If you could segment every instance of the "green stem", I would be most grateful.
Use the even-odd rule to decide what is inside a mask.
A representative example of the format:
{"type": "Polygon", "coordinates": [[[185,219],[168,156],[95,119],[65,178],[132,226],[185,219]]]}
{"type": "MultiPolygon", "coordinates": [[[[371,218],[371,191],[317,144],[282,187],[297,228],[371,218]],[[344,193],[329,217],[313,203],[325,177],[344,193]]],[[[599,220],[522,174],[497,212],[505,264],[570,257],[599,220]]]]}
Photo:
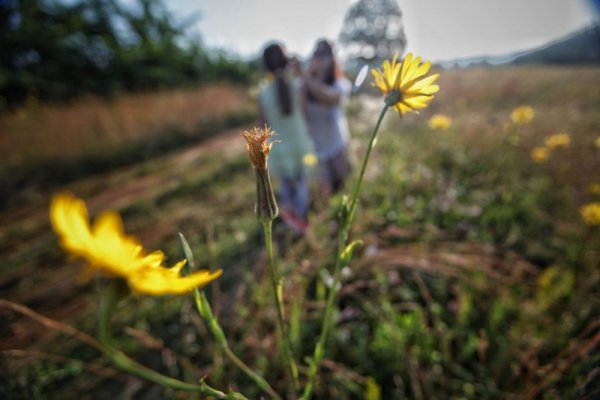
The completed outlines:
{"type": "Polygon", "coordinates": [[[340,272],[343,266],[343,259],[342,254],[346,247],[348,239],[348,234],[351,227],[358,198],[362,185],[366,168],[376,140],[378,131],[382,121],[389,107],[385,105],[380,114],[371,136],[365,156],[363,160],[361,168],[357,182],[354,188],[347,212],[343,213],[343,218],[338,236],[337,258],[333,276],[333,282],[329,290],[322,325],[321,333],[317,344],[314,351],[308,374],[308,381],[302,396],[302,400],[309,400],[312,394],[317,378],[320,365],[324,356],[326,343],[331,326],[334,309],[335,296],[337,292],[340,272]]]}
{"type": "MultiPolygon", "coordinates": [[[[110,322],[113,311],[117,303],[117,295],[115,286],[111,283],[103,292],[100,303],[99,316],[99,327],[98,336],[104,353],[110,361],[120,369],[124,371],[160,385],[174,389],[195,392],[208,396],[212,396],[218,399],[229,399],[232,397],[221,391],[214,389],[204,382],[198,385],[187,383],[171,377],[161,374],[138,363],[130,358],[125,354],[112,346],[112,339],[110,327],[110,322]]],[[[238,393],[233,393],[233,398],[240,400],[247,400],[246,397],[238,393]]]]}
{"type": "Polygon", "coordinates": [[[285,329],[283,304],[278,286],[278,282],[274,265],[272,243],[272,220],[263,221],[263,225],[265,238],[265,244],[268,261],[269,273],[276,304],[278,320],[278,324],[284,348],[285,357],[289,368],[293,384],[295,390],[299,390],[298,371],[287,335],[287,330],[285,329]]]}
{"type": "Polygon", "coordinates": [[[207,324],[213,335],[222,348],[224,352],[229,359],[234,364],[251,379],[262,389],[274,399],[281,400],[281,396],[275,391],[263,377],[256,373],[240,359],[236,355],[230,348],[224,333],[212,311],[210,304],[204,292],[197,289],[194,289],[194,294],[196,306],[200,314],[207,324]]]}
{"type": "MultiPolygon", "coordinates": [[[[389,106],[385,105],[381,112],[379,116],[376,124],[371,136],[365,156],[360,170],[359,177],[352,194],[350,206],[350,210],[348,220],[348,226],[352,223],[354,211],[362,185],[367,165],[370,158],[371,153],[376,141],[379,128],[387,111],[389,108],[389,106]]],[[[340,255],[343,250],[338,249],[340,255]]]]}

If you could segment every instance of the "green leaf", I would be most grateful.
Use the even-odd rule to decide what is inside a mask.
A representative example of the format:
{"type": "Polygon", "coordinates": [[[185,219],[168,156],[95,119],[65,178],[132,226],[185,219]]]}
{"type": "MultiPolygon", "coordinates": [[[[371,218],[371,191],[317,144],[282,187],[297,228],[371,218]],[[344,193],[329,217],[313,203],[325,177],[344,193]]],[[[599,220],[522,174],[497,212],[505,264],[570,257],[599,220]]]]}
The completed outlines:
{"type": "Polygon", "coordinates": [[[187,262],[183,269],[184,275],[188,275],[194,267],[194,260],[192,252],[188,243],[183,234],[179,231],[178,237],[180,248],[180,258],[186,258],[187,262]]]}

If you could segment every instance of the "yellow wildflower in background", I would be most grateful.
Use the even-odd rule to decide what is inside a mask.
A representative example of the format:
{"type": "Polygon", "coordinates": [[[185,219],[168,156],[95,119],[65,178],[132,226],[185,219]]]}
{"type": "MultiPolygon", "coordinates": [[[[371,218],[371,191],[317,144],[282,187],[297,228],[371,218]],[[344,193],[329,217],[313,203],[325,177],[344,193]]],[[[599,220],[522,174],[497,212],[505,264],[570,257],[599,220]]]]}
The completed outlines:
{"type": "Polygon", "coordinates": [[[310,167],[315,166],[318,162],[318,160],[315,154],[311,153],[306,153],[303,158],[303,162],[305,165],[310,167]]]}
{"type": "Polygon", "coordinates": [[[588,191],[591,193],[598,195],[600,195],[600,183],[593,183],[588,186],[588,191]]]}
{"type": "Polygon", "coordinates": [[[571,141],[569,134],[565,133],[559,133],[550,136],[545,140],[546,146],[550,149],[555,149],[561,147],[567,147],[570,145],[571,141]]]}
{"type": "Polygon", "coordinates": [[[452,123],[452,119],[449,117],[443,114],[436,114],[430,118],[428,122],[428,126],[432,129],[437,130],[446,130],[450,127],[452,123]]]}
{"type": "Polygon", "coordinates": [[[596,148],[599,148],[600,150],[600,136],[598,137],[597,137],[594,143],[596,148]]]}
{"type": "Polygon", "coordinates": [[[60,240],[61,246],[74,256],[85,259],[92,268],[101,270],[126,279],[132,288],[137,292],[155,295],[184,293],[205,285],[221,275],[221,270],[213,272],[202,270],[185,277],[178,275],[185,263],[184,259],[170,269],[163,266],[165,254],[158,250],[147,255],[137,239],[124,233],[122,220],[116,212],[106,211],[99,215],[94,224],[90,226],[87,208],[84,201],[68,193],[54,195],[51,203],[50,212],[51,223],[60,240]]]}
{"type": "Polygon", "coordinates": [[[529,106],[520,106],[512,110],[511,117],[512,122],[518,125],[522,125],[527,124],[531,122],[535,116],[535,112],[533,108],[529,106]]]}
{"type": "Polygon", "coordinates": [[[579,211],[582,218],[584,222],[588,225],[600,225],[600,202],[592,202],[594,203],[589,203],[580,207],[579,211]]]}
{"type": "Polygon", "coordinates": [[[549,157],[550,153],[549,149],[545,147],[537,147],[532,150],[531,155],[532,160],[537,163],[543,163],[547,161],[549,157]]]}
{"type": "Polygon", "coordinates": [[[372,75],[375,77],[374,86],[378,87],[386,96],[386,104],[395,108],[402,116],[410,111],[418,112],[417,110],[426,107],[433,98],[433,94],[439,91],[439,86],[434,82],[438,79],[439,74],[426,76],[431,67],[431,62],[426,62],[421,65],[421,57],[414,58],[411,52],[399,64],[397,61],[398,54],[395,55],[392,60],[385,60],[382,65],[382,70],[376,69],[372,69],[372,75]]]}

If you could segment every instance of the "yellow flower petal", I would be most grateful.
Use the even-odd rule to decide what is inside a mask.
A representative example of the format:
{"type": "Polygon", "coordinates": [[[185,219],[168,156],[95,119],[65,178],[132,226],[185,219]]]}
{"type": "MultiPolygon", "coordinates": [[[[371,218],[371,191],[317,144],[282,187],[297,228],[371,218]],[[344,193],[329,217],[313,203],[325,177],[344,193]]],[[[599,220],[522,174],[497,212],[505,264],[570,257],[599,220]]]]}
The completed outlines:
{"type": "Polygon", "coordinates": [[[178,294],[192,289],[218,277],[220,274],[199,271],[193,274],[194,278],[180,277],[179,273],[185,261],[180,262],[172,269],[164,268],[162,264],[165,258],[164,252],[156,251],[146,255],[142,246],[137,239],[124,233],[122,220],[117,213],[110,211],[103,212],[97,219],[94,225],[90,227],[87,210],[83,201],[68,193],[64,193],[53,196],[50,211],[50,217],[53,228],[60,237],[61,246],[74,256],[85,259],[91,267],[125,278],[132,287],[139,292],[150,294],[178,294]]]}
{"type": "Polygon", "coordinates": [[[431,66],[431,62],[425,62],[421,65],[421,57],[416,57],[410,52],[399,64],[397,61],[397,53],[391,60],[384,60],[380,69],[374,69],[371,71],[374,78],[373,85],[380,89],[385,95],[393,94],[386,97],[386,102],[391,105],[402,115],[409,111],[415,112],[419,109],[425,108],[433,98],[433,94],[439,92],[439,86],[434,82],[438,79],[439,74],[427,76],[431,66]]]}
{"type": "Polygon", "coordinates": [[[214,272],[203,270],[195,272],[187,276],[180,276],[179,272],[185,262],[186,261],[182,261],[172,268],[154,267],[144,268],[129,276],[129,282],[133,290],[142,293],[153,295],[178,294],[184,294],[196,288],[204,286],[221,276],[223,270],[218,270],[214,272]]]}

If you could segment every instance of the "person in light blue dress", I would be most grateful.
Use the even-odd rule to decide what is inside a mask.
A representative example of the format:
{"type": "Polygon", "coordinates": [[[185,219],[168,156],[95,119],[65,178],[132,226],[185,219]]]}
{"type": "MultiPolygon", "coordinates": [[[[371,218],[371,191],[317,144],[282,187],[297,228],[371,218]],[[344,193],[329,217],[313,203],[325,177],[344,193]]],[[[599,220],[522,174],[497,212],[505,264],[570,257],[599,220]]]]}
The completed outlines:
{"type": "Polygon", "coordinates": [[[290,226],[299,232],[304,232],[308,224],[309,192],[308,177],[311,160],[315,158],[313,143],[308,130],[303,102],[303,94],[300,80],[294,77],[292,64],[286,54],[283,46],[277,43],[269,44],[264,50],[263,57],[264,66],[268,74],[269,82],[262,87],[259,93],[259,102],[261,119],[276,132],[278,142],[271,149],[268,160],[269,173],[276,180],[278,187],[277,194],[281,217],[290,226]]]}

